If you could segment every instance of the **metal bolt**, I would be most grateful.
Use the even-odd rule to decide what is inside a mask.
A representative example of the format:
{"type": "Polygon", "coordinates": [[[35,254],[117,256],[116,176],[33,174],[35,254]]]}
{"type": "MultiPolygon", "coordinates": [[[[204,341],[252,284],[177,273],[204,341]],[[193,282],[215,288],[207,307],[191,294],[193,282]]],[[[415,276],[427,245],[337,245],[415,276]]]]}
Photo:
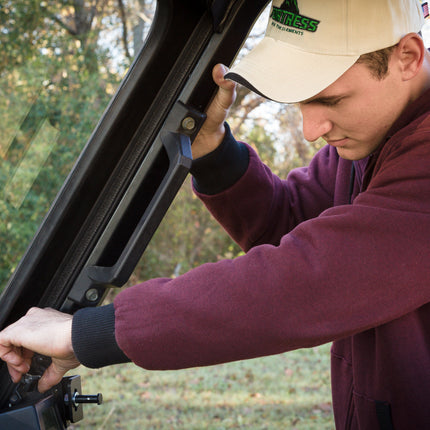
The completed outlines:
{"type": "Polygon", "coordinates": [[[191,117],[188,116],[183,119],[181,124],[182,128],[188,131],[191,131],[195,129],[196,125],[195,119],[191,117]]]}
{"type": "Polygon", "coordinates": [[[76,390],[72,398],[72,401],[75,407],[82,403],[94,403],[100,405],[103,403],[103,397],[101,393],[99,393],[95,395],[83,395],[79,394],[76,390]]]}
{"type": "Polygon", "coordinates": [[[97,301],[99,297],[99,293],[97,289],[95,288],[91,288],[89,289],[88,289],[85,295],[86,299],[89,301],[93,302],[97,301]]]}
{"type": "Polygon", "coordinates": [[[11,407],[13,405],[17,402],[18,402],[19,398],[20,397],[16,394],[12,394],[12,395],[9,400],[10,402],[11,407]]]}

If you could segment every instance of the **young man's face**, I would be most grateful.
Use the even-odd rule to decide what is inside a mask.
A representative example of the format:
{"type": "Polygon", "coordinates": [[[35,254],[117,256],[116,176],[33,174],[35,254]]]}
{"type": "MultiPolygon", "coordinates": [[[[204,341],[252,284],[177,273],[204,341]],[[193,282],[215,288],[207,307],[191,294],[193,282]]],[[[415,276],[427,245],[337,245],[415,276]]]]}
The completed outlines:
{"type": "Polygon", "coordinates": [[[382,81],[375,78],[364,64],[356,63],[334,83],[314,97],[299,103],[303,117],[303,128],[305,140],[313,141],[321,137],[336,148],[340,157],[351,160],[358,160],[364,158],[373,152],[381,143],[389,129],[405,108],[409,101],[404,84],[396,67],[390,67],[388,75],[382,81]]]}

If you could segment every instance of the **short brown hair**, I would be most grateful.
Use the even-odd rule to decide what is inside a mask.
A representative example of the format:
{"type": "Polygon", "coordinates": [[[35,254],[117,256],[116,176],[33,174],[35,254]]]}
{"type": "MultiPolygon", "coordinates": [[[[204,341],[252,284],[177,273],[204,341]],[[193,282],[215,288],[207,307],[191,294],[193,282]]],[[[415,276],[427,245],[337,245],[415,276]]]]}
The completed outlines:
{"type": "Polygon", "coordinates": [[[387,76],[388,72],[388,66],[390,58],[393,52],[397,45],[396,45],[369,53],[361,55],[357,61],[357,63],[361,63],[366,65],[369,69],[374,77],[381,80],[387,76]]]}

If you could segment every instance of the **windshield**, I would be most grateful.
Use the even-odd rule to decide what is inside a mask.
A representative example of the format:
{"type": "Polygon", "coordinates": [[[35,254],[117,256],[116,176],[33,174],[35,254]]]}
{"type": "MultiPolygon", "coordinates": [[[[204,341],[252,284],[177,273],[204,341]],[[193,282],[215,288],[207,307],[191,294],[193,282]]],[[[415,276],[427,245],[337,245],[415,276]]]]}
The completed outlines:
{"type": "Polygon", "coordinates": [[[2,291],[43,218],[135,56],[142,46],[147,35],[155,12],[155,0],[87,2],[82,0],[33,2],[28,0],[18,2],[6,0],[0,8],[0,43],[3,57],[0,66],[0,289],[2,291]]]}

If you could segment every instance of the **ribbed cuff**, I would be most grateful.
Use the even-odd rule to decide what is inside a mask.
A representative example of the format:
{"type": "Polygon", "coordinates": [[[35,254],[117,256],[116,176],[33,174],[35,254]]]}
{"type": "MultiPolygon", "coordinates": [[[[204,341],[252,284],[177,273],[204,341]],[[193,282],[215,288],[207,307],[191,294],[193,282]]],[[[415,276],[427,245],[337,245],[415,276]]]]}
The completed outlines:
{"type": "Polygon", "coordinates": [[[84,308],[79,310],[73,315],[72,330],[72,345],[77,359],[85,366],[91,368],[97,368],[131,361],[118,346],[115,336],[115,312],[113,303],[102,307],[84,308]]]}
{"type": "Polygon", "coordinates": [[[249,155],[248,148],[242,143],[236,141],[231,133],[230,127],[225,123],[226,134],[222,142],[213,152],[194,160],[190,171],[193,176],[193,183],[195,190],[199,193],[209,195],[214,195],[223,191],[229,188],[239,180],[247,170],[249,163],[249,155]]]}

